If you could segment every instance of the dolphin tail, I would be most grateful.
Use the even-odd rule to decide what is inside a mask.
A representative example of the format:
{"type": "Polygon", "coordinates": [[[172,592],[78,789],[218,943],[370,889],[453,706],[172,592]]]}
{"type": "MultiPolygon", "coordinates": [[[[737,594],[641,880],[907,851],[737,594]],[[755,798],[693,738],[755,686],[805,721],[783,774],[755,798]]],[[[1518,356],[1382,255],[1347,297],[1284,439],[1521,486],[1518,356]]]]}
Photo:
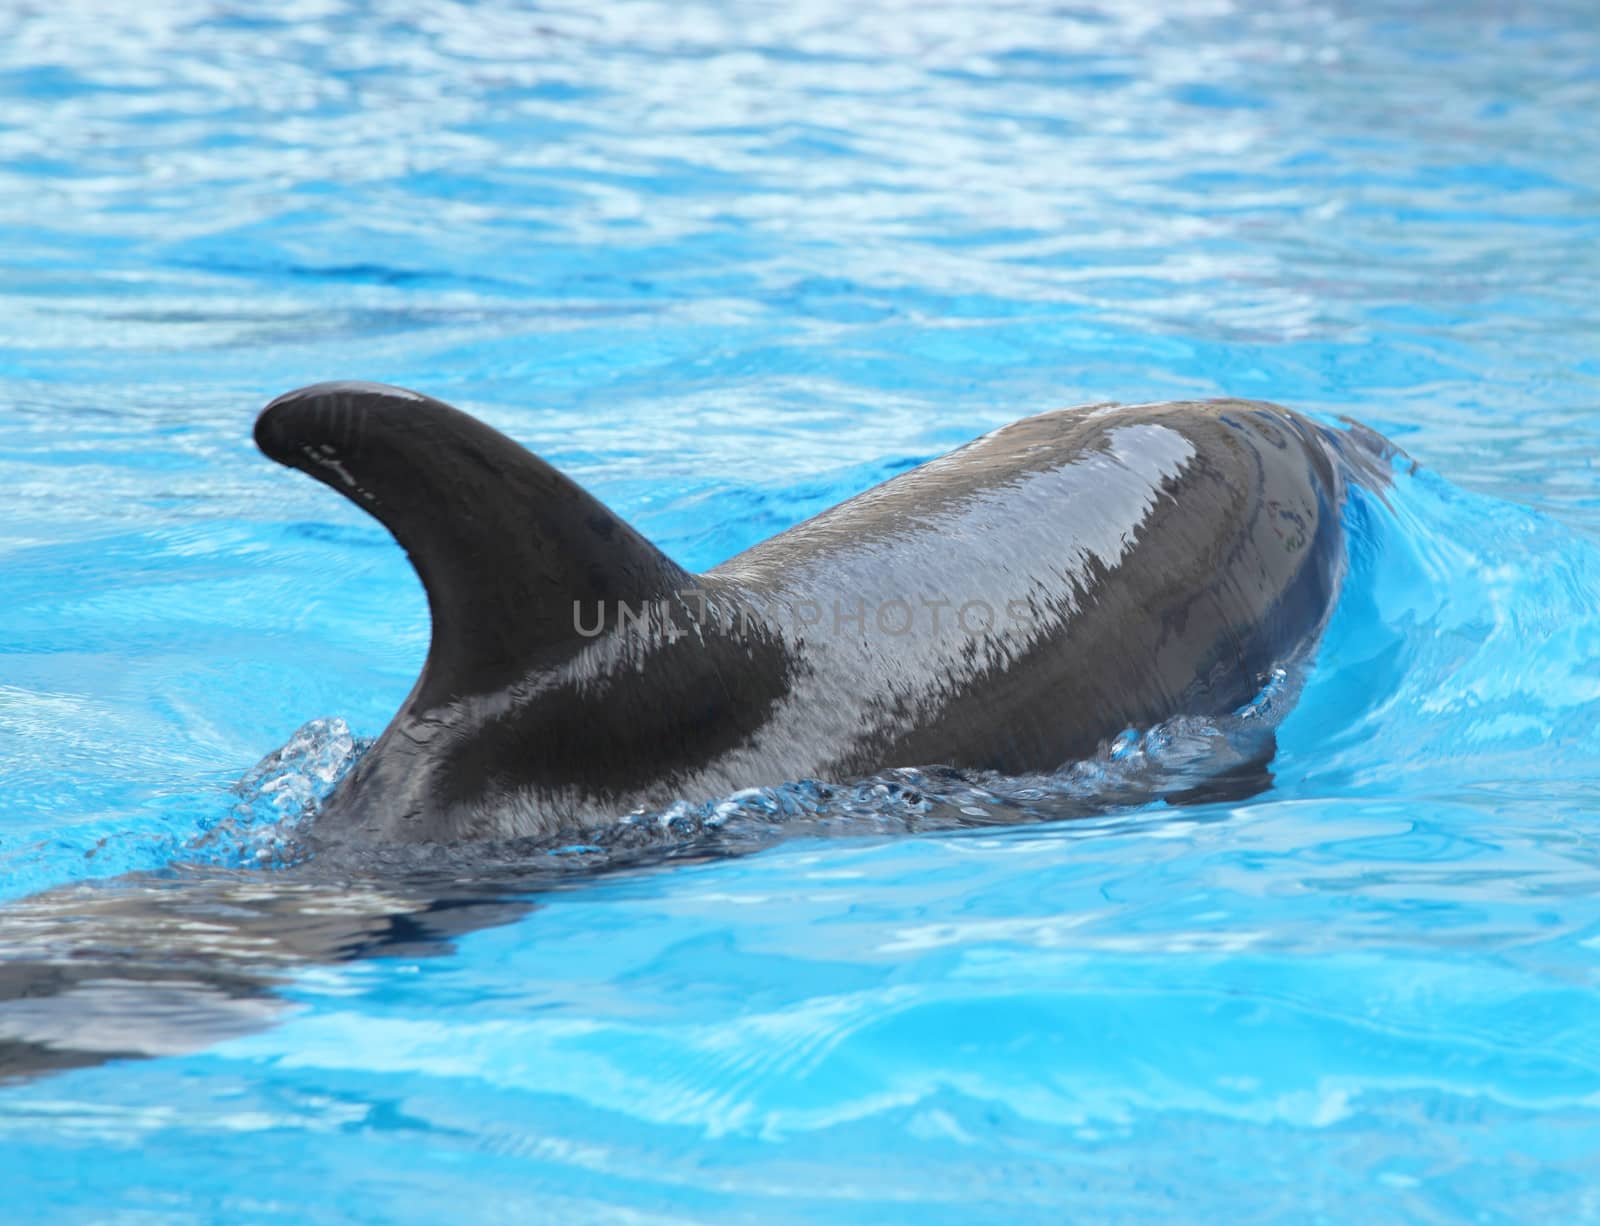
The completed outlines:
{"type": "Polygon", "coordinates": [[[262,411],[255,426],[255,442],[268,457],[315,477],[376,517],[406,550],[426,591],[433,625],[429,657],[409,706],[424,711],[463,696],[492,691],[555,653],[565,654],[581,641],[575,613],[619,601],[642,602],[693,586],[694,580],[582,488],[505,435],[442,402],[407,390],[377,384],[341,382],[313,385],[277,398],[262,411]]]}

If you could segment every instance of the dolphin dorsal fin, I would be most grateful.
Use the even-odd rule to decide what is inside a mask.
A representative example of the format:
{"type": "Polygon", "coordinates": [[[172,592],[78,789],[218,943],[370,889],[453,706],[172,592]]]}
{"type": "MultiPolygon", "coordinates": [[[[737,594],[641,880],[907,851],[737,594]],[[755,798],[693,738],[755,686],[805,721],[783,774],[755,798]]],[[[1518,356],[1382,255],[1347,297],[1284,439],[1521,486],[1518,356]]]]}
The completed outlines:
{"type": "Polygon", "coordinates": [[[256,443],[267,456],[326,483],[377,518],[404,547],[425,589],[432,618],[432,639],[426,666],[408,705],[418,712],[463,696],[501,688],[550,657],[583,642],[574,622],[575,600],[590,620],[599,602],[645,602],[683,589],[695,581],[581,487],[508,437],[459,410],[416,392],[378,384],[339,382],[313,385],[277,398],[263,410],[255,426],[256,443]]]}

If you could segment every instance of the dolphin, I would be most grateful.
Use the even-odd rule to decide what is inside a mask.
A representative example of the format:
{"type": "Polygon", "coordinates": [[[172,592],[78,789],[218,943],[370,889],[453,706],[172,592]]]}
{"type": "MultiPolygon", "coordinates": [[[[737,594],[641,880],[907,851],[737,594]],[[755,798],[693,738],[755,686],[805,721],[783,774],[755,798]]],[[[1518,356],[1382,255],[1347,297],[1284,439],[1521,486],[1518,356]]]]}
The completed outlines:
{"type": "Polygon", "coordinates": [[[376,517],[409,555],[425,590],[433,625],[428,656],[414,687],[384,732],[329,796],[313,827],[319,842],[398,845],[563,837],[645,810],[796,780],[847,781],[898,767],[933,765],[1014,775],[1051,771],[1092,754],[1120,733],[1181,715],[1224,715],[1249,702],[1274,667],[1313,649],[1336,599],[1346,563],[1340,512],[1348,484],[1382,468],[1345,433],[1268,402],[1224,400],[1062,409],[1019,420],[868,490],[700,574],[686,571],[569,478],[491,426],[424,394],[373,383],[328,382],[277,397],[258,416],[254,439],[268,457],[315,477],[376,517]]]}

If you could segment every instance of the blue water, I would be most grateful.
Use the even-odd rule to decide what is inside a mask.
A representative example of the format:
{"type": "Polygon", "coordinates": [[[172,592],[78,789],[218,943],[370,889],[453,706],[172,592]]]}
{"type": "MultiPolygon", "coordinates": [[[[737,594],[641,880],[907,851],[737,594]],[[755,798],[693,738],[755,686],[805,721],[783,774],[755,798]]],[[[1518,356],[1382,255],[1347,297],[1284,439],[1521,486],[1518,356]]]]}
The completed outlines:
{"type": "MultiPolygon", "coordinates": [[[[1600,24],[1588,0],[1488,3],[841,3],[174,3],[11,5],[0,15],[0,886],[0,1036],[52,1050],[148,1055],[19,1077],[0,1089],[6,1223],[1600,1222],[1600,198],[1600,24]],[[375,957],[289,956],[274,991],[223,1006],[180,990],[239,921],[173,864],[275,863],[275,819],[297,814],[404,697],[427,645],[426,606],[399,549],[350,506],[253,452],[252,413],[277,392],[335,376],[408,384],[474,410],[576,476],[686,565],[700,568],[989,427],[1064,403],[1238,394],[1362,420],[1402,444],[1420,468],[1348,508],[1352,570],[1314,671],[1282,727],[1273,790],[1241,804],[1119,809],[1088,820],[944,833],[798,837],[737,858],[569,877],[431,942],[386,944],[375,957]],[[178,927],[101,920],[128,871],[164,872],[178,927]],[[104,969],[55,996],[41,977],[85,960],[104,969]],[[255,765],[317,719],[286,759],[255,765]]],[[[406,913],[356,887],[327,887],[296,915],[406,913]]],[[[237,870],[233,896],[289,906],[293,869],[237,870]]]]}

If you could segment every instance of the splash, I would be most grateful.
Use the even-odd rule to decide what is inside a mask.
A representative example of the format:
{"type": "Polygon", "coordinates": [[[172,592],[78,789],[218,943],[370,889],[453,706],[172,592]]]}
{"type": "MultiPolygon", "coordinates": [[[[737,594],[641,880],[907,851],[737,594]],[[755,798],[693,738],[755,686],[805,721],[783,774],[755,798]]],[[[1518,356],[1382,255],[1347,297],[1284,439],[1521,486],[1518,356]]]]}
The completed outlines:
{"type": "Polygon", "coordinates": [[[236,800],[228,813],[186,844],[186,860],[230,867],[283,867],[303,860],[309,852],[299,836],[304,825],[318,812],[323,801],[372,742],[354,735],[345,720],[336,717],[312,720],[298,729],[284,746],[266,756],[231,788],[236,800]]]}
{"type": "MultiPolygon", "coordinates": [[[[1299,658],[1262,676],[1256,696],[1231,714],[1213,717],[1177,716],[1145,729],[1127,729],[1090,756],[1048,773],[1016,776],[943,767],[897,768],[849,784],[807,780],[750,789],[708,802],[678,801],[662,809],[635,811],[599,827],[529,839],[477,842],[465,847],[344,847],[317,849],[318,858],[398,871],[510,870],[540,878],[596,873],[660,861],[744,855],[795,837],[856,837],[933,832],[1107,816],[1155,804],[1243,799],[1271,783],[1264,764],[1272,755],[1274,732],[1299,696],[1310,661],[1299,658]]],[[[188,861],[227,867],[288,867],[310,859],[314,819],[328,795],[372,742],[355,736],[342,718],[311,720],[235,784],[232,810],[186,845],[188,861]]]]}
{"type": "Polygon", "coordinates": [[[1298,658],[1261,677],[1259,691],[1246,705],[1222,717],[1176,716],[1144,730],[1128,729],[1102,746],[1096,754],[1045,774],[1014,776],[941,767],[897,768],[847,785],[810,781],[748,789],[709,803],[678,802],[661,811],[631,813],[614,824],[548,850],[592,868],[657,855],[667,858],[744,854],[798,836],[858,836],[945,831],[1105,816],[1159,803],[1235,799],[1255,793],[1271,782],[1264,765],[1272,750],[1274,733],[1301,690],[1309,661],[1298,658]]]}

